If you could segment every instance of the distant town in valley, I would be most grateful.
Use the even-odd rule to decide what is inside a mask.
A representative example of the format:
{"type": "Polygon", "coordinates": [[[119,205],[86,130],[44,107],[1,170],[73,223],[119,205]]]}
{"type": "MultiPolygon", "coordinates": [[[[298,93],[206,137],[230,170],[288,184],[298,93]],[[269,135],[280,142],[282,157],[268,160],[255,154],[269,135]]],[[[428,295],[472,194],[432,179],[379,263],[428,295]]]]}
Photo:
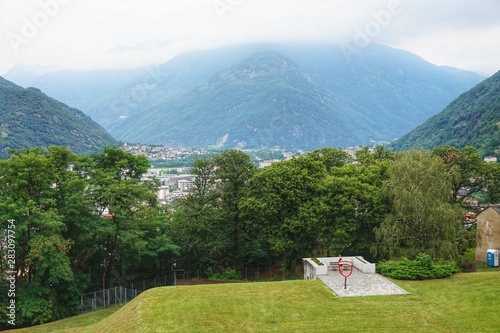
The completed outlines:
{"type": "MultiPolygon", "coordinates": [[[[181,198],[189,194],[190,190],[194,185],[194,176],[189,171],[194,160],[198,158],[209,157],[217,154],[221,150],[212,150],[204,148],[178,148],[168,147],[161,145],[152,145],[123,143],[120,148],[125,151],[135,155],[144,155],[150,162],[152,167],[143,176],[143,180],[157,178],[161,184],[157,192],[157,198],[160,204],[166,205],[176,198],[181,198]]],[[[269,150],[243,150],[259,168],[268,166],[275,162],[289,159],[293,157],[306,155],[309,151],[302,150],[290,151],[283,149],[273,149],[269,150]]],[[[360,146],[348,147],[343,150],[353,157],[360,146]]]]}
{"type": "MultiPolygon", "coordinates": [[[[134,144],[123,143],[120,148],[125,151],[137,155],[143,155],[149,160],[153,167],[164,168],[176,168],[181,169],[184,167],[191,167],[186,162],[191,163],[194,159],[203,157],[212,156],[220,152],[220,150],[201,148],[177,148],[160,145],[134,144]]],[[[302,150],[289,150],[275,148],[277,149],[262,149],[242,150],[250,156],[254,162],[258,163],[259,167],[264,167],[275,161],[285,160],[294,157],[306,155],[310,151],[302,150]]],[[[354,146],[341,149],[353,157],[355,152],[363,147],[360,146],[354,146]]]]}

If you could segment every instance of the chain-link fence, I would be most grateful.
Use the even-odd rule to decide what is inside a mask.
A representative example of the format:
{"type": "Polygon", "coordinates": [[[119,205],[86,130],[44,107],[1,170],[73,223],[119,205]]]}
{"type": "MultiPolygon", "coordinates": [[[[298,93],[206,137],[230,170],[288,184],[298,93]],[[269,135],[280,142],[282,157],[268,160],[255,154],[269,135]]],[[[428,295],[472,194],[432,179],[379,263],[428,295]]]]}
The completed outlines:
{"type": "Polygon", "coordinates": [[[164,275],[147,279],[139,280],[132,283],[127,287],[121,286],[117,286],[106,289],[85,294],[81,296],[81,308],[80,312],[83,313],[106,308],[115,305],[121,305],[125,304],[147,289],[164,286],[170,286],[175,284],[175,279],[173,275],[164,275]]]}
{"type": "MultiPolygon", "coordinates": [[[[166,275],[145,279],[127,283],[127,287],[123,286],[117,286],[106,289],[85,294],[81,296],[81,313],[99,310],[114,305],[124,305],[144,291],[151,288],[181,284],[185,284],[183,280],[195,279],[204,277],[204,269],[189,270],[179,269],[175,269],[171,275],[166,275]]],[[[284,278],[283,271],[280,266],[265,266],[261,267],[245,267],[237,272],[240,279],[251,281],[263,281],[280,280],[284,278]]],[[[220,267],[220,272],[222,275],[227,267],[220,267]]]]}
{"type": "Polygon", "coordinates": [[[81,313],[95,311],[99,309],[103,309],[110,306],[115,305],[122,305],[128,302],[140,294],[142,290],[123,287],[121,286],[119,287],[115,287],[86,294],[81,296],[81,313]]]}

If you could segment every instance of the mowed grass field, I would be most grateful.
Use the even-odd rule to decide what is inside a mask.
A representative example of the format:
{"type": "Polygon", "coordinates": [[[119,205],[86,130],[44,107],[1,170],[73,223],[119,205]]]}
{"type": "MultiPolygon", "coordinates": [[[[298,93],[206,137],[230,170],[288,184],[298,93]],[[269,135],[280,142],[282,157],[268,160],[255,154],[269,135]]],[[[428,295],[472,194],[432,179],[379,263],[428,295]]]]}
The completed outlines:
{"type": "Polygon", "coordinates": [[[486,272],[457,274],[447,279],[420,281],[393,281],[412,294],[403,295],[339,298],[319,280],[311,281],[298,280],[293,281],[166,287],[150,289],[122,308],[95,312],[36,327],[11,331],[16,332],[114,332],[118,333],[135,332],[336,332],[500,332],[500,269],[486,272]]]}

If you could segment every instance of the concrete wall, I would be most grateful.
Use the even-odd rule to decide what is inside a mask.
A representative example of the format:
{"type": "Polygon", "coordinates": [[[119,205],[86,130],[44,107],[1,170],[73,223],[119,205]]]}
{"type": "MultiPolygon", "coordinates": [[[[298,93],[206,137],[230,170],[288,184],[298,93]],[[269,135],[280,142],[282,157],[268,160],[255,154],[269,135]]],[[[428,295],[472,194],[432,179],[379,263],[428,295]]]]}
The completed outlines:
{"type": "MultiPolygon", "coordinates": [[[[328,269],[332,269],[330,263],[338,263],[339,257],[324,257],[322,258],[318,258],[324,265],[320,266],[315,263],[311,258],[303,258],[304,266],[304,279],[314,279],[318,275],[328,275],[328,269]]],[[[372,274],[376,273],[376,264],[367,262],[364,258],[360,256],[354,257],[341,257],[345,260],[350,260],[355,268],[365,273],[372,274]]],[[[337,267],[334,268],[337,269],[337,267]]]]}
{"type": "Polygon", "coordinates": [[[500,207],[489,207],[480,213],[477,217],[477,234],[476,257],[476,261],[486,263],[486,254],[488,249],[493,249],[500,250],[500,214],[498,211],[500,207]]]}
{"type": "MultiPolygon", "coordinates": [[[[376,266],[374,263],[370,263],[366,261],[363,257],[359,256],[349,256],[345,257],[342,257],[342,259],[349,260],[353,263],[354,267],[363,272],[364,273],[375,273],[376,271],[376,266]]],[[[339,257],[329,257],[327,258],[317,258],[320,259],[324,264],[329,265],[331,261],[332,262],[338,263],[339,257]]]]}
{"type": "Polygon", "coordinates": [[[355,267],[364,273],[368,273],[372,274],[376,273],[376,264],[372,263],[370,263],[360,256],[358,256],[353,258],[353,263],[355,267]]]}
{"type": "Polygon", "coordinates": [[[310,258],[305,258],[303,259],[304,263],[304,279],[315,279],[317,275],[327,275],[328,271],[328,266],[326,265],[319,266],[310,258]]]}

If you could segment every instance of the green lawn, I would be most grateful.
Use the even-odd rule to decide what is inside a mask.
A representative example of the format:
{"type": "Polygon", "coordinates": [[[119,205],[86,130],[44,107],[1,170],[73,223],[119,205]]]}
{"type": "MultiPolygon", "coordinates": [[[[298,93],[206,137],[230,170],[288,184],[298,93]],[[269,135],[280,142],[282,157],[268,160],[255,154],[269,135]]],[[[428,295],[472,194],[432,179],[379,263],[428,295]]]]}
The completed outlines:
{"type": "Polygon", "coordinates": [[[8,330],[3,332],[26,333],[34,333],[69,332],[75,331],[79,328],[97,323],[109,316],[121,308],[118,306],[114,306],[109,308],[72,317],[46,324],[27,328],[12,330],[8,330]]]}
{"type": "Polygon", "coordinates": [[[500,332],[500,269],[488,272],[459,274],[447,279],[423,281],[394,281],[412,294],[406,295],[338,298],[320,281],[295,281],[166,287],[148,290],[131,302],[97,323],[93,324],[82,319],[79,325],[73,325],[79,316],[59,322],[23,330],[22,332],[220,332],[414,332],[500,332]],[[40,329],[51,326],[52,331],[40,329]]]}

